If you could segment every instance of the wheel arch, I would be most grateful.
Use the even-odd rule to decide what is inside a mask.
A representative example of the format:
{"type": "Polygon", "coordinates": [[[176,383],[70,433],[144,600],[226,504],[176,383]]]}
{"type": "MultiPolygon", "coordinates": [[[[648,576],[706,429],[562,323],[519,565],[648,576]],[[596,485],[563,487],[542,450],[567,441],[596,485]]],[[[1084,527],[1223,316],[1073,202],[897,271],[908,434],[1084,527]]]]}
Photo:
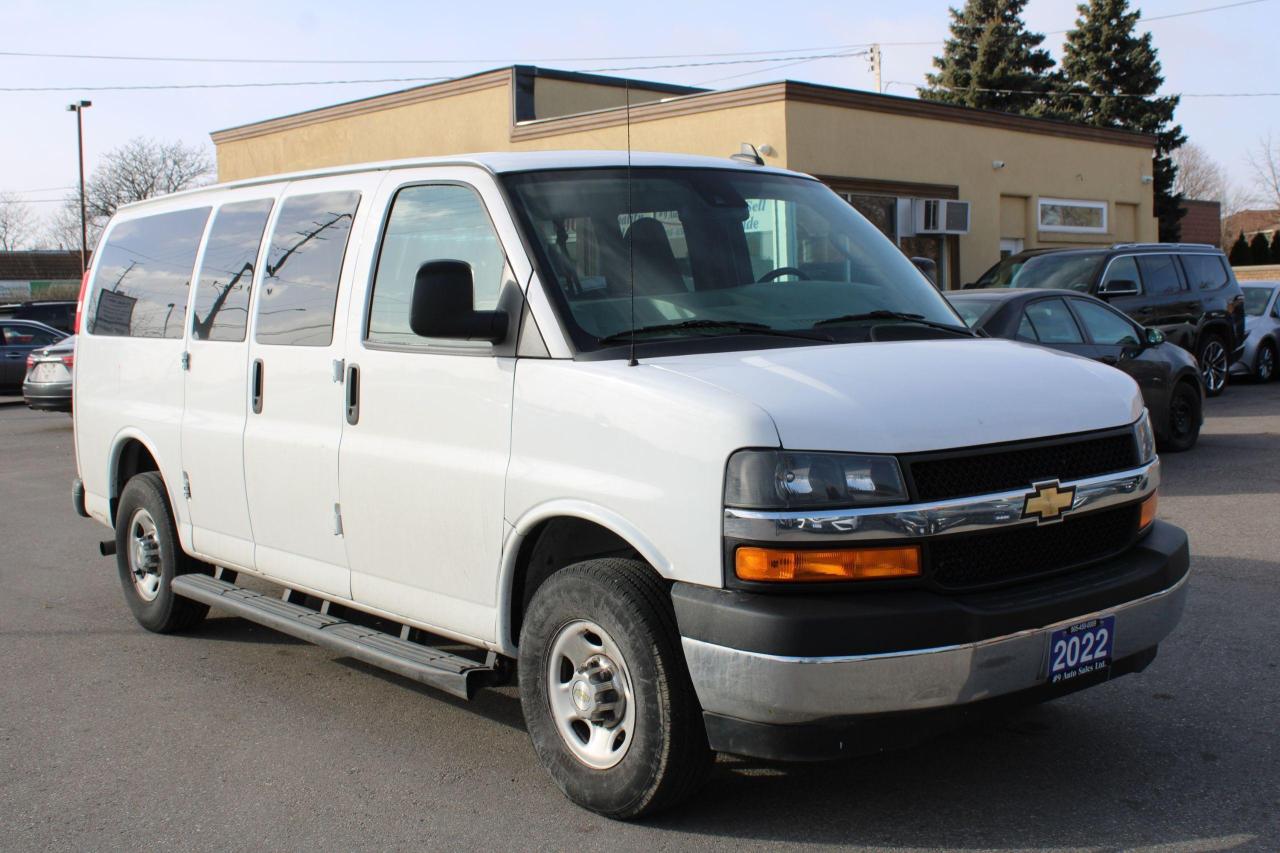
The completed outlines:
{"type": "Polygon", "coordinates": [[[514,523],[505,543],[499,575],[497,643],[503,654],[516,655],[522,617],[528,601],[537,588],[558,570],[577,561],[604,556],[628,555],[645,562],[661,577],[670,577],[671,564],[658,547],[622,516],[602,507],[583,501],[559,500],[535,507],[514,523]]]}
{"type": "MultiPolygon", "coordinates": [[[[116,435],[112,443],[112,451],[109,458],[108,477],[110,523],[114,526],[120,496],[129,479],[140,473],[155,471],[161,475],[167,494],[169,490],[169,482],[160,466],[160,456],[154,445],[146,435],[137,430],[125,429],[116,435]]],[[[171,508],[173,504],[173,496],[169,494],[171,508]]]]}

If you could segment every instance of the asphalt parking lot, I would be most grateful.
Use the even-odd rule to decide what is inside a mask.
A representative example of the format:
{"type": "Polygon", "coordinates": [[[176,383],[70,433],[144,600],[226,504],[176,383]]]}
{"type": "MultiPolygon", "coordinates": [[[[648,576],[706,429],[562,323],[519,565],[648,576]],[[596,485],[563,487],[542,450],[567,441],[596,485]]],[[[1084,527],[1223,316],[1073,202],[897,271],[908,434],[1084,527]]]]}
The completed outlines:
{"type": "Polygon", "coordinates": [[[72,434],[68,416],[0,407],[0,850],[533,849],[575,850],[758,848],[807,845],[906,850],[1280,849],[1280,386],[1235,386],[1209,405],[1205,435],[1193,453],[1165,456],[1161,516],[1189,529],[1193,551],[1193,585],[1184,622],[1146,672],[902,751],[829,766],[776,766],[722,757],[709,787],[690,806],[640,825],[614,824],[571,806],[550,783],[530,750],[514,689],[491,691],[468,704],[216,612],[197,633],[167,638],[138,628],[124,603],[112,559],[98,556],[96,544],[108,531],[71,512],[72,434]]]}

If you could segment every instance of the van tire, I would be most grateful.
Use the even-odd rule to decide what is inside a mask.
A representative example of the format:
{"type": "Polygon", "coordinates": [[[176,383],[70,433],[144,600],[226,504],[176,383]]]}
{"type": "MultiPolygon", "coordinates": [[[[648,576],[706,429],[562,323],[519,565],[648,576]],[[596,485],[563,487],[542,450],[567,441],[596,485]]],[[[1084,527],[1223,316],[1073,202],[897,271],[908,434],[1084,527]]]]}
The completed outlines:
{"type": "Polygon", "coordinates": [[[654,814],[687,799],[705,782],[713,762],[699,706],[684,662],[669,591],[647,563],[629,559],[604,558],[575,563],[555,573],[537,589],[521,627],[519,660],[521,701],[528,732],[541,762],[566,796],[577,805],[611,818],[628,819],[654,814]],[[558,699],[561,712],[553,709],[553,690],[562,690],[561,697],[572,697],[579,682],[591,680],[564,649],[577,648],[592,652],[598,639],[600,652],[587,661],[604,661],[607,689],[602,694],[607,705],[622,697],[601,722],[566,722],[567,698],[558,699]],[[593,768],[584,752],[597,739],[581,735],[576,746],[569,745],[575,730],[605,735],[606,751],[593,768]],[[564,645],[561,639],[576,630],[588,639],[584,643],[564,645]],[[624,735],[621,748],[607,737],[612,730],[624,735]],[[617,717],[619,707],[635,711],[629,721],[617,717]]]}
{"type": "Polygon", "coordinates": [[[129,480],[121,494],[116,515],[116,554],[118,570],[126,600],[137,621],[146,629],[159,633],[171,633],[188,629],[200,621],[210,609],[207,605],[177,596],[172,591],[171,582],[175,576],[204,570],[205,565],[183,553],[163,480],[157,471],[137,474],[129,480]]]}

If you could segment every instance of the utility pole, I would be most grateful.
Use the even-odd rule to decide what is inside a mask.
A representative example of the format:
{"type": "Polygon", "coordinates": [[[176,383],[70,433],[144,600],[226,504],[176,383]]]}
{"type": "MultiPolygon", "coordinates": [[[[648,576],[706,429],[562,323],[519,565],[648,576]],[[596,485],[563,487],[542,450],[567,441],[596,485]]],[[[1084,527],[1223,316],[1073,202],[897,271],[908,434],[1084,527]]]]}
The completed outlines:
{"type": "Polygon", "coordinates": [[[79,167],[79,191],[81,230],[81,260],[82,276],[87,268],[87,223],[85,189],[84,151],[83,140],[83,121],[82,114],[84,109],[92,106],[92,101],[82,100],[67,106],[67,110],[77,113],[77,128],[79,167]]]}
{"type": "Polygon", "coordinates": [[[873,44],[870,48],[869,62],[874,76],[876,90],[878,94],[883,92],[882,81],[882,56],[879,44],[873,44]]]}

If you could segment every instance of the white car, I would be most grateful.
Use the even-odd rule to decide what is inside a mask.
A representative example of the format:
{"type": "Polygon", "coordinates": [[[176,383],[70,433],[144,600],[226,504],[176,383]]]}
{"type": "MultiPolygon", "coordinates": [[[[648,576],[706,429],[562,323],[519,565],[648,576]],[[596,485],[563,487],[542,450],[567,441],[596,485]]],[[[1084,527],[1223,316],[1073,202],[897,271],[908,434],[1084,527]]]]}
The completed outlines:
{"type": "Polygon", "coordinates": [[[649,814],[688,797],[706,776],[714,750],[777,759],[825,758],[883,749],[988,703],[1049,698],[1146,667],[1181,615],[1189,565],[1186,534],[1155,518],[1160,465],[1138,387],[1119,370],[1047,349],[976,337],[897,247],[819,182],[803,175],[732,160],[623,152],[541,152],[374,164],[224,184],[124,207],[107,226],[82,303],[74,405],[78,510],[109,526],[126,598],[141,625],[160,633],[191,628],[211,605],[463,696],[518,672],[524,713],[536,753],[571,800],[613,818],[649,814]],[[236,586],[242,572],[285,587],[284,599],[236,586]],[[397,634],[369,628],[371,616],[403,626],[397,634]]]}

